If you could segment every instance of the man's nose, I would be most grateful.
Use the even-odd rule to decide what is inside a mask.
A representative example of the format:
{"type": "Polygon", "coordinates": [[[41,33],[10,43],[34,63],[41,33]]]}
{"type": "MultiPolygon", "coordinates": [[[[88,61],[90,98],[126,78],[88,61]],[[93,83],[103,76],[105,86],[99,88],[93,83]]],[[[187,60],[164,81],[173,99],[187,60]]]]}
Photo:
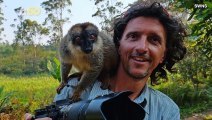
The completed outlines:
{"type": "Polygon", "coordinates": [[[136,48],[137,52],[144,53],[146,53],[148,50],[148,42],[146,37],[144,36],[139,39],[137,45],[136,43],[136,48]]]}

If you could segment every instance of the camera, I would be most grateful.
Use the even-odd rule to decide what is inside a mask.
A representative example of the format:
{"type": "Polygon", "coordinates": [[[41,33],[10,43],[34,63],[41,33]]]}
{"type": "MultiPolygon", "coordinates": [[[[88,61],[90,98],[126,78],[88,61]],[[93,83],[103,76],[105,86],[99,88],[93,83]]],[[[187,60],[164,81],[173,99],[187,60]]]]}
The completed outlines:
{"type": "Polygon", "coordinates": [[[133,93],[129,91],[125,91],[125,92],[112,93],[107,95],[99,96],[94,99],[90,100],[84,100],[77,102],[73,102],[69,100],[63,100],[57,101],[51,105],[47,106],[43,109],[39,109],[35,111],[35,119],[38,118],[49,117],[53,119],[54,120],[133,120],[143,120],[145,116],[145,112],[142,106],[130,100],[128,96],[133,93]]]}

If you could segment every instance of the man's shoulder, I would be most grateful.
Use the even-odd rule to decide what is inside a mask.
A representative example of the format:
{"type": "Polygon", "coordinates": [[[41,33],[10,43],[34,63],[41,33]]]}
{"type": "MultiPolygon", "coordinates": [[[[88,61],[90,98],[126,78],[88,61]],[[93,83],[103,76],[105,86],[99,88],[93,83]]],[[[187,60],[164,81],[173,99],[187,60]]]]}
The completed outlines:
{"type": "Polygon", "coordinates": [[[150,87],[148,87],[149,91],[151,95],[163,100],[173,101],[172,102],[174,101],[170,98],[170,97],[163,93],[157,90],[150,87]]]}
{"type": "Polygon", "coordinates": [[[176,120],[180,120],[180,111],[178,106],[177,105],[170,97],[163,93],[159,91],[149,87],[148,86],[147,91],[145,96],[147,100],[147,105],[149,106],[145,109],[149,112],[149,114],[147,118],[153,120],[151,119],[155,119],[176,120]]]}
{"type": "Polygon", "coordinates": [[[179,107],[178,106],[170,97],[163,93],[159,91],[149,87],[150,88],[148,88],[150,93],[150,97],[155,98],[153,99],[159,103],[157,104],[163,105],[161,106],[166,107],[170,108],[172,105],[172,108],[176,108],[174,109],[179,110],[179,107]]]}

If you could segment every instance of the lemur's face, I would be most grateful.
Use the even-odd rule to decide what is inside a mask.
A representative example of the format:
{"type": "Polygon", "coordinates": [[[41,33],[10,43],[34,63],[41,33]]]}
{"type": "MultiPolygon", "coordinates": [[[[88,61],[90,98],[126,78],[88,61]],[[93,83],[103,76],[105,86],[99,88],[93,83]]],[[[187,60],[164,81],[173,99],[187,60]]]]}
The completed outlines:
{"type": "Polygon", "coordinates": [[[71,36],[71,41],[73,45],[76,49],[78,49],[87,54],[91,53],[93,50],[96,43],[97,45],[98,35],[98,28],[94,25],[90,23],[81,23],[83,24],[77,24],[75,25],[70,29],[69,33],[71,36]]]}

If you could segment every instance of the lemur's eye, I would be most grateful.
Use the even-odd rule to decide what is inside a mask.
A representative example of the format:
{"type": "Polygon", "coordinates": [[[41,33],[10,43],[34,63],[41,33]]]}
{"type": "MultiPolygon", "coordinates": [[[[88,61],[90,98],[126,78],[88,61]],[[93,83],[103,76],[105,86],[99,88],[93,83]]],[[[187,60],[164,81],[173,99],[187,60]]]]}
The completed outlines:
{"type": "Polygon", "coordinates": [[[74,40],[77,45],[81,45],[81,38],[78,36],[77,35],[74,39],[74,40]]]}
{"type": "Polygon", "coordinates": [[[95,41],[96,41],[96,35],[92,34],[89,36],[89,38],[90,40],[95,41]]]}

